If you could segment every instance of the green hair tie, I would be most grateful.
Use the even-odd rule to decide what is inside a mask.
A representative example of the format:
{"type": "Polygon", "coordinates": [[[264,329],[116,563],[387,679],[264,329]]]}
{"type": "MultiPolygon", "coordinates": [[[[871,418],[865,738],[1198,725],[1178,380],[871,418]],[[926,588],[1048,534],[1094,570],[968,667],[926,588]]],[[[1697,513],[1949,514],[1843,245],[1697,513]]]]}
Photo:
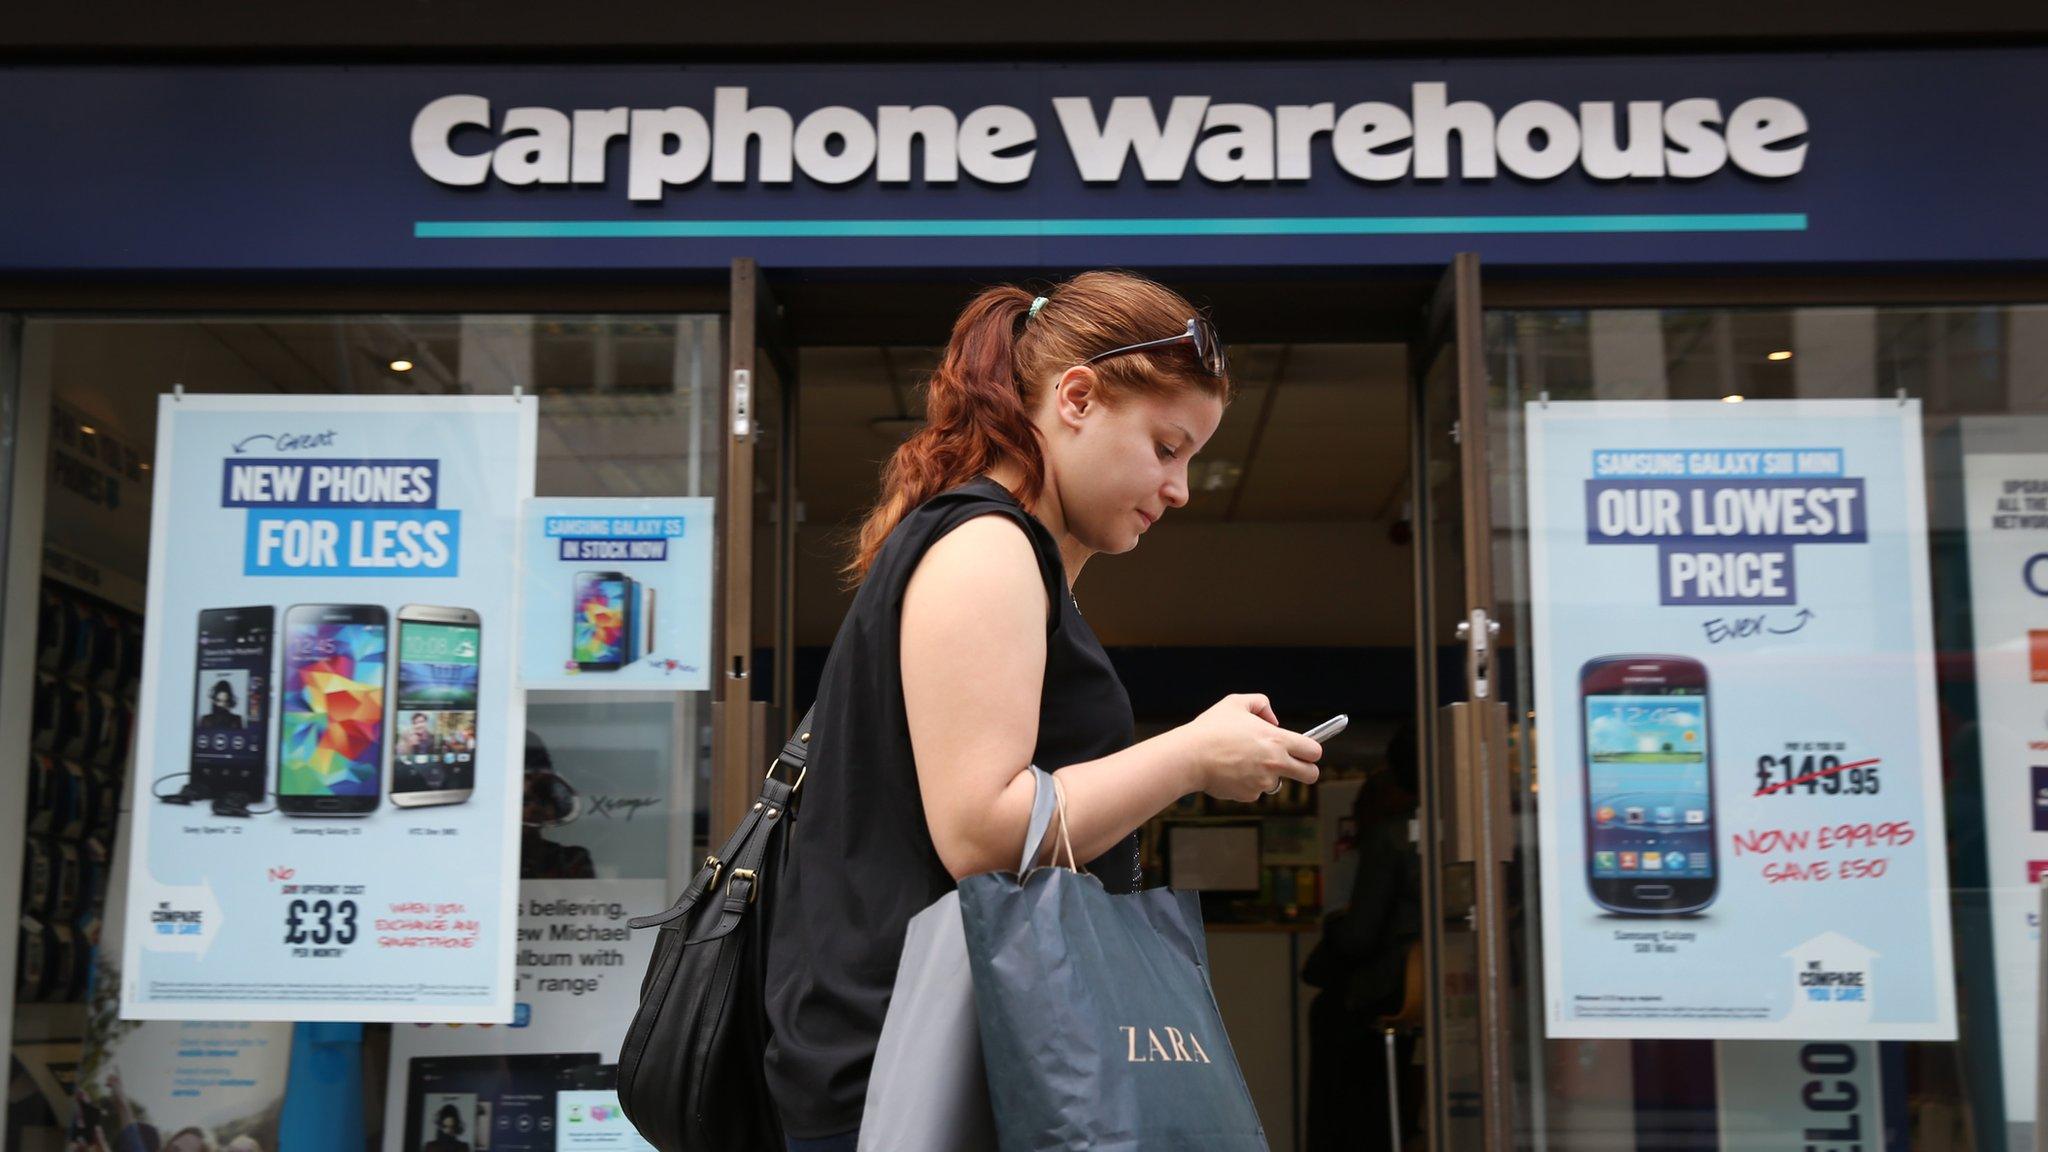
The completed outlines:
{"type": "Polygon", "coordinates": [[[1026,320],[1035,319],[1048,300],[1046,296],[1038,296],[1034,300],[1029,309],[1026,320]]]}

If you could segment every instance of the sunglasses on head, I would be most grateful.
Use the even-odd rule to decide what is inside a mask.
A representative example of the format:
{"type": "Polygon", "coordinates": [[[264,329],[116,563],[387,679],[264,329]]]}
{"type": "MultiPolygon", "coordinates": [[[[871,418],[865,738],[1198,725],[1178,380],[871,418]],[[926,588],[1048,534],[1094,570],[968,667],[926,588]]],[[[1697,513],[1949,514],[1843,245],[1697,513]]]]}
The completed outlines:
{"type": "Polygon", "coordinates": [[[1084,363],[1090,364],[1119,355],[1183,344],[1191,345],[1198,360],[1208,374],[1219,379],[1227,377],[1227,358],[1221,341],[1213,325],[1205,317],[1194,317],[1187,321],[1186,330],[1181,334],[1112,349],[1090,357],[1084,363]]]}

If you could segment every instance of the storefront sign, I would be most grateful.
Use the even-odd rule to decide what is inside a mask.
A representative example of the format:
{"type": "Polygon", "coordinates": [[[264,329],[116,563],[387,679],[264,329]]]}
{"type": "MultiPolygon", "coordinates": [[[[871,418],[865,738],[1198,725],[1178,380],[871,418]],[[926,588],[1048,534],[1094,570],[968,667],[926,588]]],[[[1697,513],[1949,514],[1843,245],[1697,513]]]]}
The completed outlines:
{"type": "Polygon", "coordinates": [[[0,69],[0,154],[33,158],[0,187],[0,212],[12,229],[0,272],[722,269],[742,255],[769,267],[1436,266],[1482,240],[1488,266],[1636,266],[2048,260],[2033,193],[2044,177],[2028,113],[2048,97],[2048,50],[2020,49],[1635,57],[1081,63],[529,67],[113,67],[0,69]]]}
{"type": "MultiPolygon", "coordinates": [[[[1149,96],[1115,96],[1102,103],[1077,95],[1050,98],[1064,148],[1084,182],[1114,185],[1133,161],[1148,181],[1177,182],[1192,177],[1216,184],[1311,180],[1319,161],[1367,182],[1449,178],[1456,144],[1459,180],[1492,181],[1502,168],[1523,179],[1550,180],[1576,169],[1598,180],[1710,177],[1730,164],[1754,177],[1784,178],[1801,171],[1806,153],[1807,118],[1795,104],[1771,96],[1746,99],[1727,112],[1716,99],[1697,97],[1675,101],[1585,102],[1575,111],[1548,100],[1523,101],[1499,114],[1483,101],[1453,100],[1442,82],[1417,82],[1404,106],[1381,102],[1262,105],[1218,102],[1208,95],[1173,95],[1162,111],[1149,96]]],[[[833,105],[797,117],[781,106],[751,104],[746,87],[719,87],[708,114],[692,107],[575,109],[515,106],[495,117],[488,97],[445,95],[420,109],[409,136],[415,161],[423,173],[448,186],[608,185],[610,143],[623,138],[629,199],[659,202],[669,187],[684,189],[709,175],[713,184],[792,184],[798,172],[814,183],[953,184],[964,173],[985,184],[1014,185],[1029,181],[1039,155],[1037,120],[1023,108],[998,103],[956,113],[943,105],[884,105],[869,112],[833,105]],[[452,139],[462,129],[484,129],[498,136],[489,150],[458,151],[452,139]]]]}
{"type": "Polygon", "coordinates": [[[239,397],[186,395],[161,398],[135,786],[131,906],[123,965],[122,1012],[130,1018],[383,1021],[509,1019],[523,700],[509,671],[517,588],[518,509],[533,487],[535,402],[526,400],[379,396],[239,397]]]}
{"type": "Polygon", "coordinates": [[[1918,403],[1888,401],[1538,403],[1528,406],[1530,536],[1546,951],[1546,1025],[1550,1036],[1816,1040],[1954,1039],[1955,1030],[1918,403]]]}
{"type": "Polygon", "coordinates": [[[715,502],[708,498],[586,499],[548,498],[528,501],[522,528],[525,551],[518,667],[522,686],[531,689],[608,690],[642,688],[705,690],[709,688],[715,502]]]}
{"type": "Polygon", "coordinates": [[[1963,421],[1963,466],[1977,706],[1976,742],[1982,765],[1982,798],[2006,1117],[2014,1125],[2035,1121],[2038,969],[2041,944],[2039,886],[2048,871],[2048,450],[2048,419],[2007,416],[1963,421]]]}

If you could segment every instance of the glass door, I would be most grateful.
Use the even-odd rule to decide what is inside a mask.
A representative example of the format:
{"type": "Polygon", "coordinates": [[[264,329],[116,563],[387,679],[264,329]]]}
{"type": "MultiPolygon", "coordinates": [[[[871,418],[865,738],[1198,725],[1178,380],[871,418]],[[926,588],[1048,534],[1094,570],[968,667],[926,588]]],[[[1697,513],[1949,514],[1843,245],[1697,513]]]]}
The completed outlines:
{"type": "Polygon", "coordinates": [[[732,264],[728,375],[720,438],[725,456],[719,513],[721,539],[715,659],[714,745],[710,841],[721,843],[754,798],[770,758],[796,717],[789,714],[793,680],[791,628],[797,502],[793,451],[796,422],[796,360],[784,312],[750,257],[732,264]]]}
{"type": "Polygon", "coordinates": [[[1417,695],[1423,789],[1420,843],[1424,870],[1424,953],[1428,993],[1425,1050],[1429,1102],[1426,1127],[1432,1152],[1456,1149],[1504,1150],[1512,1145],[1505,867],[1513,837],[1507,825],[1508,789],[1490,553],[1486,386],[1477,255],[1460,253],[1443,275],[1412,345],[1412,488],[1416,495],[1417,695]]]}

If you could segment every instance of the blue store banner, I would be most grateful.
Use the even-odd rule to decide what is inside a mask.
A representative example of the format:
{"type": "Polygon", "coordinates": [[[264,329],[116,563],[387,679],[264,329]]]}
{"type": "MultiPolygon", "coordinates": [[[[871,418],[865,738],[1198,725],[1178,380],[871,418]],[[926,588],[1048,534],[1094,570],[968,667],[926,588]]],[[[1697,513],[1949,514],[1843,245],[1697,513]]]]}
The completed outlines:
{"type": "Polygon", "coordinates": [[[545,498],[528,501],[523,530],[525,552],[519,661],[520,684],[528,689],[611,690],[634,689],[705,690],[709,688],[715,501],[709,498],[579,499],[545,498]]]}
{"type": "Polygon", "coordinates": [[[122,1015],[137,1019],[504,1022],[510,1019],[522,765],[525,752],[524,698],[514,682],[519,507],[532,491],[537,403],[531,398],[361,396],[275,397],[181,395],[160,400],[129,879],[131,898],[120,979],[122,1015]]]}
{"type": "Polygon", "coordinates": [[[2029,142],[2048,89],[2048,50],[1998,49],[1523,58],[1241,61],[534,66],[14,67],[0,70],[0,155],[23,158],[0,184],[0,215],[11,227],[0,271],[23,273],[684,270],[721,271],[737,256],[774,268],[1436,266],[1482,241],[1489,266],[1849,265],[1958,261],[2023,264],[2048,258],[2037,202],[2047,163],[2029,142]]]}
{"type": "Polygon", "coordinates": [[[1526,407],[1547,1033],[1554,1037],[1950,1041],[1956,1034],[1918,401],[1544,402],[1526,407]]]}

